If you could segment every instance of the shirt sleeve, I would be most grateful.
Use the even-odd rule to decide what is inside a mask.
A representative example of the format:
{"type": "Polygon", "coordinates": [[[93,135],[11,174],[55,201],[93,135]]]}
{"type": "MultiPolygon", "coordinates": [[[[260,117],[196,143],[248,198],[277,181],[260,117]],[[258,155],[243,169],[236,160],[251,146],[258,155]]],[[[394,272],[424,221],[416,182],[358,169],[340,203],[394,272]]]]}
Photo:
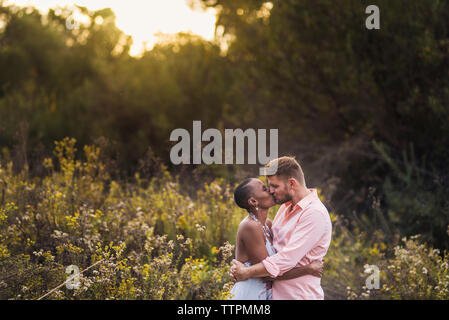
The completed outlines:
{"type": "Polygon", "coordinates": [[[268,257],[262,261],[266,269],[271,275],[272,277],[276,277],[280,274],[282,274],[296,266],[299,261],[316,245],[323,235],[325,233],[326,225],[322,212],[316,209],[309,209],[299,219],[290,239],[285,247],[280,251],[274,255],[268,257]]]}

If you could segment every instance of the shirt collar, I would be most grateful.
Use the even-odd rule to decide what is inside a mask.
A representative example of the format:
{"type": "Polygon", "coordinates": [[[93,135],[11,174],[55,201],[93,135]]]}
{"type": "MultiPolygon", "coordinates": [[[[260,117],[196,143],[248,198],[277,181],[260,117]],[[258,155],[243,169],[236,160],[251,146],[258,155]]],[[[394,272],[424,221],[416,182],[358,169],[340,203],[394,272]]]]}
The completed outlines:
{"type": "MultiPolygon", "coordinates": [[[[318,198],[317,190],[312,188],[307,190],[311,191],[309,194],[302,199],[296,203],[291,212],[293,212],[297,210],[299,208],[302,210],[310,204],[314,199],[318,198]]],[[[287,209],[292,203],[292,201],[288,201],[286,204],[287,209]]]]}

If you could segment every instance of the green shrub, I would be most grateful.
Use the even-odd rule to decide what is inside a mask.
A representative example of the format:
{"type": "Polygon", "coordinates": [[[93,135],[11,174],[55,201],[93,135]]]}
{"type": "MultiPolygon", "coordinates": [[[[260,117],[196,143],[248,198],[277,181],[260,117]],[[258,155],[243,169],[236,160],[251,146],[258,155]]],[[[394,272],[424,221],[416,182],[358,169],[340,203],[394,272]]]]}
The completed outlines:
{"type": "MultiPolygon", "coordinates": [[[[227,299],[232,283],[229,277],[230,260],[233,255],[236,232],[245,212],[234,204],[232,193],[233,187],[220,178],[199,187],[196,195],[192,198],[182,192],[180,183],[161,165],[159,177],[149,180],[136,175],[133,183],[122,183],[112,180],[101,161],[101,150],[94,146],[84,146],[84,160],[75,160],[75,140],[67,138],[56,143],[54,159],[44,159],[44,165],[48,172],[44,178],[28,178],[26,171],[13,175],[12,164],[0,168],[0,184],[2,197],[0,204],[0,299],[36,299],[45,295],[68,279],[66,268],[70,265],[77,265],[83,273],[79,275],[80,286],[71,290],[64,285],[48,294],[45,299],[227,299]]],[[[447,299],[449,278],[447,252],[441,253],[414,237],[400,243],[398,236],[391,238],[378,231],[368,233],[357,227],[351,231],[347,227],[348,223],[340,216],[330,212],[333,228],[332,241],[326,258],[322,283],[326,299],[447,299]],[[365,283],[371,264],[379,267],[381,289],[367,290],[365,283]]],[[[275,214],[276,207],[270,211],[275,214]]]]}

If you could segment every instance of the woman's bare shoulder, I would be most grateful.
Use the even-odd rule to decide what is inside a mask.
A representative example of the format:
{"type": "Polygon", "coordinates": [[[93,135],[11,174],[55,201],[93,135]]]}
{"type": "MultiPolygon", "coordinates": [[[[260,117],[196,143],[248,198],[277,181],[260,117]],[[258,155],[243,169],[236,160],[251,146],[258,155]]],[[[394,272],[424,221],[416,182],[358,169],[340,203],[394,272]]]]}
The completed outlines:
{"type": "Polygon", "coordinates": [[[249,233],[253,234],[254,232],[258,233],[263,231],[262,230],[257,222],[251,219],[245,218],[240,222],[238,230],[238,234],[245,233],[249,233]]]}

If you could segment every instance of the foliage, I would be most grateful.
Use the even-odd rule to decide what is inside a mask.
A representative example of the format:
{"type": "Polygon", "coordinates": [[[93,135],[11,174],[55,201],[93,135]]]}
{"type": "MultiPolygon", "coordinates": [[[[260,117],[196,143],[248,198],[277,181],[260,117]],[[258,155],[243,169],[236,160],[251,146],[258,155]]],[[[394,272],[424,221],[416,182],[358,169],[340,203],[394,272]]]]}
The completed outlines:
{"type": "Polygon", "coordinates": [[[437,247],[449,249],[445,231],[449,222],[447,198],[449,179],[447,165],[449,138],[449,75],[447,71],[449,63],[449,2],[428,0],[416,2],[379,0],[370,2],[362,1],[333,1],[285,0],[266,1],[240,0],[231,1],[213,0],[198,0],[206,7],[214,7],[218,12],[217,28],[223,39],[232,36],[227,53],[227,58],[240,67],[232,89],[234,99],[245,102],[235,106],[238,114],[243,114],[244,126],[256,124],[261,127],[281,129],[280,154],[293,153],[304,163],[306,178],[325,186],[334,209],[351,220],[353,211],[366,216],[375,225],[380,210],[373,203],[374,197],[381,200],[380,212],[388,219],[394,214],[393,224],[401,234],[409,236],[420,232],[437,247]],[[366,7],[373,4],[380,7],[380,30],[370,31],[365,28],[366,7]],[[391,160],[397,164],[398,171],[380,155],[373,141],[385,146],[391,160]],[[400,171],[414,172],[406,181],[398,176],[400,171]],[[404,161],[403,152],[416,163],[404,161]]]}
{"type": "Polygon", "coordinates": [[[204,190],[200,190],[195,201],[181,194],[179,186],[164,167],[162,176],[148,181],[136,176],[136,184],[121,185],[110,179],[98,157],[101,151],[95,146],[83,147],[85,160],[75,160],[75,140],[67,138],[55,143],[54,158],[48,158],[44,160],[48,173],[43,179],[27,179],[24,171],[16,176],[12,171],[12,164],[5,168],[0,168],[0,179],[2,183],[4,196],[0,208],[0,261],[1,279],[0,299],[35,299],[66,280],[65,268],[70,265],[76,265],[82,270],[101,260],[99,265],[80,276],[81,287],[73,291],[64,287],[54,292],[50,297],[54,299],[221,299],[227,296],[229,289],[229,265],[233,247],[227,240],[233,241],[238,223],[242,217],[242,212],[233,205],[228,186],[220,180],[204,186],[204,190]]]}
{"type": "Polygon", "coordinates": [[[436,244],[441,248],[449,249],[449,239],[446,232],[449,222],[449,200],[447,196],[449,192],[449,186],[443,181],[445,180],[444,173],[440,173],[434,166],[431,171],[426,169],[426,155],[417,160],[413,144],[411,144],[409,150],[402,152],[402,157],[397,160],[391,154],[392,152],[384,145],[379,143],[375,143],[375,147],[385,162],[390,168],[391,174],[387,176],[382,186],[385,193],[382,207],[384,208],[387,215],[390,227],[400,231],[407,236],[411,236],[419,233],[425,241],[436,244]]]}
{"type": "MultiPolygon", "coordinates": [[[[449,249],[445,231],[449,222],[447,195],[449,177],[447,167],[449,152],[449,75],[447,71],[449,62],[449,1],[426,0],[412,2],[380,0],[368,3],[380,6],[381,30],[365,29],[367,1],[352,0],[336,3],[325,0],[278,0],[269,2],[262,0],[191,0],[192,7],[214,7],[217,11],[216,37],[212,42],[184,33],[164,38],[153,48],[134,58],[128,53],[133,40],[116,27],[116,16],[109,8],[93,11],[83,7],[79,8],[86,19],[78,29],[67,29],[66,22],[72,11],[51,9],[45,14],[33,8],[0,4],[0,144],[4,167],[11,160],[15,174],[24,169],[34,176],[44,177],[43,160],[51,155],[53,141],[69,136],[86,145],[103,141],[103,162],[109,175],[125,180],[133,177],[136,172],[157,175],[157,166],[152,166],[153,156],[166,164],[171,173],[176,170],[169,162],[170,132],[176,128],[191,128],[192,120],[201,120],[204,128],[279,128],[279,154],[294,154],[302,162],[308,183],[322,186],[336,212],[350,219],[354,211],[376,227],[382,216],[396,231],[405,236],[422,233],[425,240],[441,249],[449,249]],[[373,141],[385,148],[381,153],[373,141]]],[[[197,172],[239,180],[224,165],[214,170],[195,167],[197,172]]]]}
{"type": "MultiPolygon", "coordinates": [[[[26,170],[14,175],[11,163],[0,168],[0,242],[0,299],[37,299],[67,280],[66,268],[70,265],[77,265],[81,271],[79,289],[68,289],[65,285],[50,294],[46,299],[227,299],[232,283],[229,277],[229,270],[238,224],[246,213],[234,204],[230,185],[220,178],[199,188],[194,198],[184,193],[176,177],[172,176],[162,164],[160,177],[145,180],[137,174],[133,183],[124,183],[113,180],[101,160],[101,149],[94,145],[83,147],[83,159],[76,159],[76,139],[66,138],[55,142],[54,156],[43,160],[47,173],[43,178],[26,177],[26,170]]],[[[397,234],[392,238],[386,237],[380,230],[370,233],[360,228],[350,231],[348,220],[342,216],[331,213],[333,228],[332,242],[326,257],[322,283],[326,299],[447,299],[449,280],[448,254],[433,248],[415,236],[400,243],[397,234]],[[368,291],[365,285],[367,265],[379,266],[381,289],[368,291]]]]}
{"type": "Polygon", "coordinates": [[[71,135],[83,144],[89,144],[102,137],[109,142],[108,153],[122,173],[131,175],[149,150],[164,160],[168,161],[167,143],[171,130],[179,127],[190,128],[193,120],[201,119],[204,126],[218,127],[217,119],[225,117],[222,111],[230,77],[229,67],[218,46],[195,35],[183,33],[162,40],[150,51],[144,52],[141,57],[131,57],[128,52],[133,40],[116,27],[115,14],[109,9],[91,11],[86,8],[80,8],[87,22],[80,22],[79,29],[66,29],[66,21],[73,9],[62,10],[50,9],[46,15],[31,7],[4,6],[0,5],[0,107],[0,145],[9,152],[17,172],[28,166],[34,173],[41,174],[41,162],[51,151],[53,141],[71,135]]]}
{"type": "Polygon", "coordinates": [[[331,214],[334,228],[332,242],[325,260],[326,261],[322,283],[327,299],[420,299],[447,300],[449,296],[449,255],[447,251],[442,252],[430,246],[417,235],[399,240],[397,234],[393,241],[387,242],[383,233],[379,230],[370,235],[358,229],[352,232],[346,228],[346,224],[342,218],[331,214]],[[367,288],[368,277],[375,274],[373,266],[379,269],[379,288],[367,288]]]}
{"type": "MultiPolygon", "coordinates": [[[[448,255],[445,251],[442,258],[440,250],[431,248],[426,244],[419,240],[420,236],[416,235],[408,239],[404,237],[401,244],[394,247],[394,251],[392,255],[389,259],[378,261],[377,266],[380,270],[380,290],[369,289],[364,285],[355,290],[354,287],[348,286],[348,299],[399,299],[416,300],[420,299],[445,300],[449,299],[449,272],[448,255]]],[[[370,265],[365,265],[365,279],[372,271],[370,265]]]]}

